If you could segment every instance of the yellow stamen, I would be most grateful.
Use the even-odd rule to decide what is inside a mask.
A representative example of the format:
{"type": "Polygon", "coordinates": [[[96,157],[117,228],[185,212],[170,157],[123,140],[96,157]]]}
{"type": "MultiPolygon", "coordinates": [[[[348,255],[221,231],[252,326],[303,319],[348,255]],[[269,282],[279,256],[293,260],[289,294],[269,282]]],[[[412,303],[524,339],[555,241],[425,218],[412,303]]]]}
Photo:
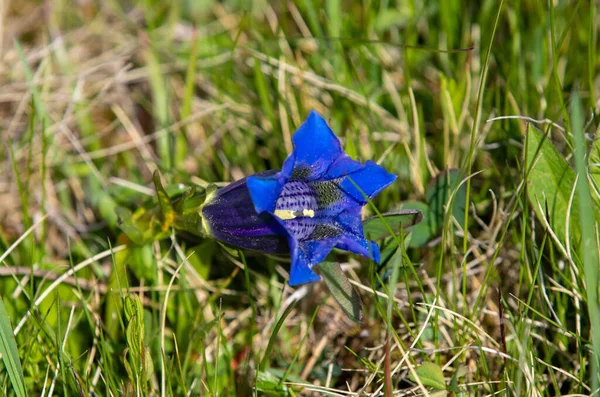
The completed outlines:
{"type": "Polygon", "coordinates": [[[274,211],[274,215],[283,220],[290,220],[300,216],[313,218],[314,216],[314,210],[304,209],[302,211],[282,210],[276,210],[274,211]]]}
{"type": "Polygon", "coordinates": [[[275,210],[274,213],[274,215],[283,220],[290,220],[296,218],[295,212],[290,210],[275,210]]]}
{"type": "Polygon", "coordinates": [[[313,218],[314,216],[314,210],[304,209],[303,208],[302,214],[303,216],[313,218]]]}

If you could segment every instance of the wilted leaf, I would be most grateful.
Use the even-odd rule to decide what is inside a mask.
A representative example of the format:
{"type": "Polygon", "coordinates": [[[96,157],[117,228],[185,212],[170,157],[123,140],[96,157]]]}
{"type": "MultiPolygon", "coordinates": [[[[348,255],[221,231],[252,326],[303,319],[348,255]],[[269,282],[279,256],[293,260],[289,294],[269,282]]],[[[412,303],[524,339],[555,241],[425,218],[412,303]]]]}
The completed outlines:
{"type": "Polygon", "coordinates": [[[359,295],[352,286],[338,263],[332,262],[322,262],[317,267],[331,293],[343,310],[351,320],[359,324],[362,322],[362,303],[359,295]]]}

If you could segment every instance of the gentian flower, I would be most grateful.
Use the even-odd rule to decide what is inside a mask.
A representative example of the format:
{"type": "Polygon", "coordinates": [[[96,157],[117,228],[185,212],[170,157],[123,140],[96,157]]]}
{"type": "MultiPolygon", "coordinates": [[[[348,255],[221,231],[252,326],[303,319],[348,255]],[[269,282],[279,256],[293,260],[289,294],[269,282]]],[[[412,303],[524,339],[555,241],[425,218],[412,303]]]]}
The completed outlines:
{"type": "Polygon", "coordinates": [[[357,253],[379,263],[380,255],[378,245],[364,237],[361,215],[361,209],[367,202],[397,178],[372,161],[368,161],[364,164],[351,159],[341,148],[340,142],[320,115],[313,111],[292,137],[294,149],[285,161],[280,171],[269,171],[253,175],[233,183],[209,195],[202,209],[203,226],[208,235],[228,244],[265,253],[279,254],[289,252],[292,260],[289,284],[293,286],[321,280],[312,268],[325,259],[333,247],[357,253]]]}

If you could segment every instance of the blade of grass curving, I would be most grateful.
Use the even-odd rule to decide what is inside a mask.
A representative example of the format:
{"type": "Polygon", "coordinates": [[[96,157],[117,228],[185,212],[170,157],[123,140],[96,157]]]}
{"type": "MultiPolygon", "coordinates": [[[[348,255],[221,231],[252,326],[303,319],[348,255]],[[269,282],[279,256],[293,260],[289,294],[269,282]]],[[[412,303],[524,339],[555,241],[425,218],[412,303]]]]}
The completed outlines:
{"type": "Polygon", "coordinates": [[[42,122],[47,123],[49,119],[48,113],[43,101],[41,100],[41,96],[38,88],[34,81],[34,76],[33,72],[28,63],[24,52],[22,47],[19,41],[15,39],[13,42],[16,51],[28,84],[28,88],[33,98],[35,110],[36,114],[41,117],[42,122]]]}
{"type": "MultiPolygon", "coordinates": [[[[315,8],[315,6],[311,0],[304,0],[303,3],[308,19],[308,22],[312,30],[312,34],[319,37],[325,37],[322,29],[322,25],[320,21],[318,16],[319,10],[315,8]]],[[[303,39],[305,37],[300,37],[303,39]]]]}
{"type": "MultiPolygon", "coordinates": [[[[481,77],[478,90],[476,109],[473,126],[471,132],[469,149],[467,159],[465,175],[469,176],[471,174],[475,149],[475,143],[478,129],[480,125],[484,91],[489,65],[489,60],[502,9],[505,0],[501,0],[498,9],[492,31],[489,44],[486,53],[482,69],[481,77]]],[[[463,249],[463,253],[467,253],[468,237],[469,204],[470,200],[471,184],[470,177],[467,181],[466,190],[466,203],[464,214],[464,226],[463,249]]]]}
{"type": "Polygon", "coordinates": [[[266,369],[272,348],[273,348],[276,337],[285,320],[295,306],[298,301],[294,299],[288,306],[277,322],[272,332],[270,337],[262,359],[259,368],[262,372],[266,369]]]}
{"type": "MultiPolygon", "coordinates": [[[[42,121],[41,126],[41,141],[42,145],[41,158],[41,168],[40,172],[41,182],[41,192],[40,207],[42,212],[45,213],[46,211],[46,204],[47,196],[46,185],[45,181],[48,174],[48,170],[46,162],[46,158],[49,144],[49,138],[47,134],[46,127],[47,127],[46,122],[42,121]]],[[[45,222],[42,226],[40,236],[40,241],[45,242],[47,234],[47,225],[45,222]]],[[[45,254],[46,247],[44,244],[40,244],[40,248],[42,256],[42,258],[45,254]]]]}
{"type": "Polygon", "coordinates": [[[194,94],[198,48],[198,36],[197,29],[194,28],[192,40],[192,44],[190,52],[188,64],[185,81],[185,87],[183,101],[180,114],[182,120],[188,118],[191,114],[191,105],[194,94]]]}
{"type": "MultiPolygon", "coordinates": [[[[387,316],[387,330],[385,338],[385,393],[386,397],[392,397],[393,395],[391,380],[390,346],[392,341],[393,326],[392,319],[392,309],[394,305],[395,307],[394,298],[399,275],[399,271],[402,260],[393,262],[392,274],[389,280],[388,295],[388,299],[386,311],[387,316]]],[[[404,241],[401,237],[401,244],[398,248],[401,252],[405,252],[404,241]]]]}
{"type": "MultiPolygon", "coordinates": [[[[565,121],[565,126],[567,129],[567,137],[569,136],[571,124],[569,119],[569,115],[563,98],[563,91],[561,82],[558,73],[559,69],[558,62],[559,45],[557,45],[555,34],[556,30],[554,11],[554,2],[549,0],[547,2],[549,10],[549,18],[550,24],[549,26],[550,32],[549,32],[551,43],[550,49],[551,53],[551,57],[553,65],[551,71],[551,77],[554,82],[556,91],[555,97],[559,102],[563,117],[565,121]]],[[[570,143],[567,138],[566,142],[570,145],[570,143]]]]}
{"type": "MultiPolygon", "coordinates": [[[[247,335],[247,345],[249,348],[249,357],[254,352],[253,347],[253,342],[256,329],[255,325],[256,325],[257,312],[255,300],[252,293],[252,286],[250,278],[250,271],[246,261],[245,256],[242,250],[238,250],[238,252],[240,259],[243,264],[244,269],[245,283],[251,308],[251,315],[250,328],[247,335]]],[[[255,354],[254,357],[258,357],[255,354]]]]}
{"type": "Polygon", "coordinates": [[[596,238],[598,230],[591,197],[585,156],[587,152],[583,127],[583,113],[580,99],[577,93],[572,95],[571,120],[575,149],[575,160],[578,177],[576,189],[580,199],[580,220],[582,236],[581,244],[583,256],[584,274],[586,285],[587,303],[591,326],[591,340],[593,348],[591,361],[591,378],[592,390],[597,390],[599,382],[598,374],[600,355],[600,303],[598,299],[599,271],[599,263],[598,242],[596,238]]]}
{"type": "Polygon", "coordinates": [[[589,90],[588,90],[590,97],[589,102],[592,107],[596,103],[595,94],[595,89],[594,81],[596,77],[596,56],[597,34],[597,23],[596,0],[589,0],[589,25],[588,48],[588,78],[589,90]]]}
{"type": "Polygon", "coordinates": [[[307,328],[307,330],[301,341],[291,362],[285,372],[279,383],[281,385],[286,380],[298,359],[302,350],[304,344],[309,334],[321,306],[317,306],[315,309],[307,328]]]}
{"type": "MultiPolygon", "coordinates": [[[[24,177],[17,162],[17,159],[13,149],[12,144],[9,143],[8,150],[18,191],[21,204],[21,213],[23,221],[23,226],[26,228],[30,228],[32,223],[29,213],[29,197],[28,178],[24,177]]],[[[35,240],[31,237],[29,237],[23,241],[23,246],[24,248],[22,252],[25,253],[23,260],[26,264],[28,261],[31,265],[34,261],[33,252],[35,248],[35,240]]]]}
{"type": "Polygon", "coordinates": [[[27,396],[23,374],[16,343],[8,314],[4,305],[2,298],[0,298],[0,355],[3,361],[14,391],[18,397],[27,396]]]}
{"type": "MultiPolygon", "coordinates": [[[[148,64],[149,80],[152,96],[153,115],[158,125],[162,128],[168,127],[169,123],[169,96],[168,85],[162,72],[160,66],[160,59],[157,51],[153,48],[148,48],[144,55],[146,63],[148,64]]],[[[173,140],[173,136],[169,134],[160,136],[157,140],[157,148],[163,168],[169,170],[173,167],[174,163],[173,140]]]]}
{"type": "MultiPolygon", "coordinates": [[[[374,39],[355,37],[340,37],[324,36],[320,37],[300,36],[287,36],[286,40],[290,42],[308,41],[308,40],[326,44],[329,44],[333,42],[340,42],[344,47],[363,46],[373,44],[409,50],[429,52],[433,53],[450,54],[466,53],[474,50],[474,46],[460,48],[444,49],[419,45],[414,45],[388,41],[379,39],[374,39]]],[[[279,39],[268,39],[263,42],[273,42],[281,40],[279,39]]],[[[244,48],[251,48],[247,46],[244,48]]],[[[256,50],[256,48],[252,48],[251,49],[256,50]]]]}

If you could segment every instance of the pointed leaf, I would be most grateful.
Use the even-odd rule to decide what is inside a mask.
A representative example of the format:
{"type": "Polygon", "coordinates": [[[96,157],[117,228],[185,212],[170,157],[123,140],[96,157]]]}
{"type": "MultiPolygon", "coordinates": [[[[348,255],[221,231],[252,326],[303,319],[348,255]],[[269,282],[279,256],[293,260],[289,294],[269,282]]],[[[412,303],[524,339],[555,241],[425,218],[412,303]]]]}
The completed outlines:
{"type": "Polygon", "coordinates": [[[320,273],[333,296],[336,300],[342,309],[351,320],[359,324],[362,322],[362,304],[360,296],[352,286],[338,263],[332,262],[321,262],[316,268],[320,273]]]}

